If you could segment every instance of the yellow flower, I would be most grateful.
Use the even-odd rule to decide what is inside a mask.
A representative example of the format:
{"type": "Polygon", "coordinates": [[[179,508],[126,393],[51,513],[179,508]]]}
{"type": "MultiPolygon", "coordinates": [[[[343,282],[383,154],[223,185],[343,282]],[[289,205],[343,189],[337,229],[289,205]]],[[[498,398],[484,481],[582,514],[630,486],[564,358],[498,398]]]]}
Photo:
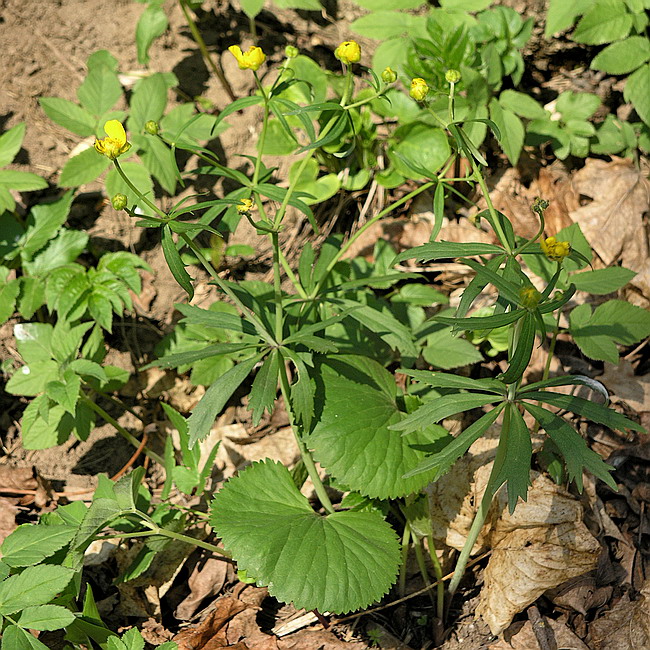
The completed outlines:
{"type": "Polygon", "coordinates": [[[112,160],[125,153],[131,148],[131,143],[127,142],[126,133],[122,124],[117,120],[108,120],[104,126],[104,130],[108,137],[100,140],[96,139],[94,146],[98,153],[106,156],[112,160]]]}
{"type": "Polygon", "coordinates": [[[236,205],[237,213],[241,214],[249,213],[253,206],[253,201],[247,198],[245,199],[241,199],[240,203],[236,205]]]}
{"type": "Polygon", "coordinates": [[[557,241],[555,237],[551,237],[540,240],[540,244],[542,251],[549,260],[561,262],[566,257],[570,255],[571,251],[571,244],[567,241],[557,241]]]}
{"type": "Polygon", "coordinates": [[[236,59],[240,69],[249,69],[255,71],[263,64],[266,59],[266,55],[261,48],[254,46],[250,46],[247,52],[243,52],[239,46],[234,45],[227,48],[236,59]]]}
{"type": "Polygon", "coordinates": [[[421,78],[414,78],[412,80],[409,93],[412,98],[418,101],[422,101],[426,97],[429,92],[429,88],[426,82],[421,78]]]}
{"type": "Polygon", "coordinates": [[[344,64],[348,65],[359,62],[361,57],[361,49],[358,43],[352,40],[342,42],[336,49],[334,53],[337,59],[341,60],[344,64]]]}

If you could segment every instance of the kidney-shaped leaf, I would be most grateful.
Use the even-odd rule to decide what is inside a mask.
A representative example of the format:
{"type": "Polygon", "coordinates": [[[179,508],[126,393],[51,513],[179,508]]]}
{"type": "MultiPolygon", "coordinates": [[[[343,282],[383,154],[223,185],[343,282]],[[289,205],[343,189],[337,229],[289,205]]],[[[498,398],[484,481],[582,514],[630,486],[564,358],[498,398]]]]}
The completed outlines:
{"type": "Polygon", "coordinates": [[[315,513],[295,486],[288,470],[278,462],[267,461],[254,464],[236,477],[229,480],[214,499],[210,520],[227,549],[232,551],[240,569],[244,570],[261,585],[268,585],[269,593],[285,602],[293,602],[297,608],[343,613],[366,607],[383,596],[394,582],[399,566],[399,544],[394,531],[378,512],[360,512],[344,511],[325,516],[315,513]]]}
{"type": "Polygon", "coordinates": [[[318,421],[306,442],[314,452],[314,457],[337,479],[350,489],[373,498],[395,498],[417,491],[431,480],[436,470],[404,479],[403,475],[416,467],[433,451],[431,444],[446,436],[446,431],[438,426],[427,427],[407,438],[388,427],[401,421],[404,416],[397,406],[397,390],[393,377],[376,361],[352,355],[343,355],[329,358],[321,363],[317,382],[316,403],[322,405],[322,412],[315,417],[318,421]]]}

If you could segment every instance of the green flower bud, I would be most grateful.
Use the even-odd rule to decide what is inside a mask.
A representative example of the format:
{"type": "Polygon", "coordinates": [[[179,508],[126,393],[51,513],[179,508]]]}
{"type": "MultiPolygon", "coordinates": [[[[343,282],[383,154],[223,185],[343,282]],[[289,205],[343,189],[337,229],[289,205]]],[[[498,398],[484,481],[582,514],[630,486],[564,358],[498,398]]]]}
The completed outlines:
{"type": "Polygon", "coordinates": [[[386,67],[381,74],[381,78],[386,84],[390,84],[394,83],[397,79],[397,73],[389,67],[386,67]]]}
{"type": "Polygon", "coordinates": [[[111,202],[114,209],[118,211],[125,209],[128,203],[128,199],[126,195],[119,193],[112,197],[111,202]]]}
{"type": "Polygon", "coordinates": [[[285,48],[285,56],[290,59],[297,57],[299,55],[299,51],[297,47],[291,45],[287,45],[285,48]]]}
{"type": "Polygon", "coordinates": [[[531,286],[520,289],[519,295],[520,301],[521,306],[528,310],[532,310],[536,309],[542,297],[541,293],[531,286]]]}
{"type": "Polygon", "coordinates": [[[145,132],[151,135],[157,135],[159,132],[159,126],[157,122],[152,120],[145,122],[144,128],[145,132]]]}
{"type": "Polygon", "coordinates": [[[446,81],[451,84],[454,83],[458,83],[461,79],[461,74],[458,70],[452,69],[446,70],[445,77],[446,81]]]}

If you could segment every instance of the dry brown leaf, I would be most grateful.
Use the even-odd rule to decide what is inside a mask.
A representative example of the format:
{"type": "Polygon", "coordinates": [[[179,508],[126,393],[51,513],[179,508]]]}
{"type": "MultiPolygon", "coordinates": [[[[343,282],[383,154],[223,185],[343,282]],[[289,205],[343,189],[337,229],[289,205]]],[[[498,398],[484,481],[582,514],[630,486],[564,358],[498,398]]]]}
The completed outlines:
{"type": "Polygon", "coordinates": [[[650,185],[643,172],[639,171],[630,159],[615,159],[610,162],[588,158],[584,167],[573,176],[573,185],[579,194],[593,199],[590,203],[571,211],[570,216],[573,221],[579,224],[587,240],[606,265],[611,265],[620,259],[625,267],[637,272],[631,283],[640,288],[646,298],[650,298],[650,263],[648,238],[642,222],[643,215],[650,207],[650,185]]]}
{"type": "Polygon", "coordinates": [[[605,371],[598,379],[605,385],[607,389],[619,399],[627,403],[632,409],[638,413],[650,411],[650,376],[646,375],[642,376],[635,376],[632,364],[625,359],[621,359],[618,366],[605,361],[605,371]]]}
{"type": "MultiPolygon", "coordinates": [[[[364,650],[368,647],[366,643],[355,642],[353,641],[348,642],[338,639],[331,631],[323,630],[316,630],[304,629],[283,638],[278,641],[278,646],[279,650],[306,650],[310,649],[327,650],[364,650]]],[[[390,647],[381,645],[380,648],[390,647]]]]}
{"type": "Polygon", "coordinates": [[[0,543],[17,528],[16,519],[16,515],[19,511],[17,504],[17,499],[11,499],[3,497],[0,497],[0,543]]]}
{"type": "Polygon", "coordinates": [[[189,620],[193,615],[203,600],[211,596],[216,596],[222,589],[228,575],[230,564],[218,558],[209,557],[204,561],[198,563],[192,571],[187,583],[191,593],[177,606],[174,615],[178,620],[189,620]]]}
{"type": "MultiPolygon", "coordinates": [[[[531,650],[539,648],[539,646],[530,621],[526,621],[518,631],[508,638],[508,642],[503,638],[494,643],[489,646],[489,650],[531,650]]],[[[546,622],[549,627],[555,641],[557,648],[562,648],[574,650],[590,650],[563,622],[547,618],[546,622]]]]}
{"type": "MultiPolygon", "coordinates": [[[[520,502],[512,516],[505,509],[493,529],[491,537],[492,554],[486,568],[480,601],[476,611],[488,624],[493,634],[498,634],[510,624],[514,616],[532,603],[547,590],[595,568],[601,549],[600,545],[582,522],[582,506],[574,497],[541,474],[532,471],[533,480],[526,503],[520,502]]],[[[502,492],[499,501],[505,506],[502,492]]]]}
{"type": "Polygon", "coordinates": [[[590,647],[594,650],[639,650],[650,648],[650,581],[646,581],[637,600],[631,601],[627,593],[608,613],[593,622],[590,627],[590,647]]]}
{"type": "MultiPolygon", "coordinates": [[[[595,568],[601,547],[582,522],[583,507],[571,494],[537,472],[531,472],[532,485],[529,490],[527,502],[520,502],[512,515],[507,510],[507,496],[504,490],[500,492],[488,515],[486,523],[473,550],[478,553],[482,548],[492,548],[492,553],[485,572],[485,582],[476,611],[488,624],[493,634],[498,634],[510,624],[515,614],[522,611],[548,589],[595,568]]],[[[461,550],[488,480],[498,439],[498,426],[472,445],[468,454],[430,488],[431,512],[434,536],[449,546],[461,550]]]]}

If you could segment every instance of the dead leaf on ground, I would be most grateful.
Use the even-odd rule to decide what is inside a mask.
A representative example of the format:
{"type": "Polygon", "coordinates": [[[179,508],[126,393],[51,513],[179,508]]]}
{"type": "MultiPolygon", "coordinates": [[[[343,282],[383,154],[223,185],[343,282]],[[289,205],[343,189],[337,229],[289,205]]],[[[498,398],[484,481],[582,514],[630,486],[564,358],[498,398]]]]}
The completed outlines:
{"type": "Polygon", "coordinates": [[[0,497],[0,543],[15,530],[17,526],[16,521],[16,515],[20,510],[17,504],[18,500],[2,497],[0,497]]]}
{"type": "Polygon", "coordinates": [[[592,623],[590,627],[589,647],[595,650],[638,650],[650,648],[650,581],[646,581],[638,599],[632,601],[628,593],[609,611],[592,623]]]}
{"type": "MultiPolygon", "coordinates": [[[[365,650],[368,648],[367,643],[351,641],[341,641],[333,632],[326,630],[318,630],[304,629],[278,640],[278,650],[305,650],[309,649],[328,650],[365,650]]],[[[380,648],[387,648],[392,646],[379,645],[380,648]]]]}
{"type": "Polygon", "coordinates": [[[638,413],[650,411],[650,376],[646,375],[640,376],[635,375],[633,365],[627,360],[622,358],[617,367],[605,361],[605,372],[598,378],[615,397],[627,403],[628,406],[638,413]]]}
{"type": "Polygon", "coordinates": [[[39,475],[35,467],[13,467],[5,465],[0,467],[0,492],[4,492],[8,495],[14,494],[19,495],[24,494],[16,499],[16,504],[24,506],[33,504],[39,509],[44,508],[53,498],[53,494],[49,482],[39,475]]]}
{"type": "MultiPolygon", "coordinates": [[[[522,623],[513,624],[513,628],[517,625],[517,629],[509,634],[510,630],[506,631],[503,638],[499,639],[496,643],[490,645],[488,650],[532,650],[538,648],[539,646],[530,621],[526,621],[522,626],[522,623]]],[[[569,648],[572,650],[589,650],[588,646],[583,643],[580,638],[569,629],[566,624],[561,621],[546,618],[545,622],[550,629],[557,648],[569,648]]]]}
{"type": "Polygon", "coordinates": [[[203,600],[208,597],[215,596],[221,591],[229,573],[233,573],[232,565],[220,559],[209,557],[204,561],[199,562],[192,571],[187,584],[191,592],[177,607],[174,614],[178,620],[189,620],[197,610],[203,600]]]}
{"type": "MultiPolygon", "coordinates": [[[[491,509],[473,552],[479,552],[483,547],[493,549],[485,571],[484,584],[476,611],[488,624],[493,634],[498,634],[510,624],[514,616],[532,603],[547,590],[596,567],[601,547],[582,521],[583,511],[581,504],[568,492],[537,472],[531,472],[532,485],[529,490],[527,502],[520,502],[513,514],[508,513],[506,492],[502,489],[491,509]]],[[[435,538],[442,539],[447,545],[461,550],[486,486],[492,466],[498,427],[472,445],[469,454],[431,487],[431,512],[435,538]]]]}
{"type": "Polygon", "coordinates": [[[650,263],[648,239],[642,220],[643,215],[650,207],[650,185],[643,172],[637,169],[632,161],[627,159],[615,159],[610,162],[592,159],[587,159],[584,167],[573,176],[573,185],[578,193],[593,200],[589,203],[570,212],[570,218],[579,224],[587,240],[607,267],[620,259],[625,267],[637,272],[631,283],[640,289],[646,298],[650,298],[650,263]]]}

